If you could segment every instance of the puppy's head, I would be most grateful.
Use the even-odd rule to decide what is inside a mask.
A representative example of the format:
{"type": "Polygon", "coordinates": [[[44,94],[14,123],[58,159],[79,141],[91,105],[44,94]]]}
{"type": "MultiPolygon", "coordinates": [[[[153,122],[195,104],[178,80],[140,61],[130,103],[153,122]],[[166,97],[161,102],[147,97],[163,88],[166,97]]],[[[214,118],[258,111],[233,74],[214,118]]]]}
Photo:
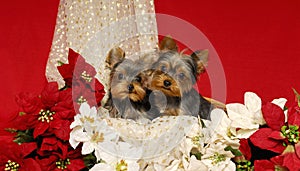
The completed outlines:
{"type": "Polygon", "coordinates": [[[125,54],[123,50],[121,48],[117,47],[118,48],[113,48],[109,53],[106,59],[106,63],[108,68],[111,70],[110,79],[110,88],[111,94],[113,99],[116,99],[123,100],[127,98],[134,102],[142,101],[146,95],[146,91],[144,89],[141,84],[141,79],[138,75],[141,71],[142,70],[141,66],[142,66],[138,61],[134,61],[125,58],[125,54]]]}
{"type": "Polygon", "coordinates": [[[201,50],[197,51],[190,55],[187,55],[177,52],[177,47],[175,41],[169,37],[164,39],[160,46],[161,52],[158,61],[153,64],[153,70],[155,70],[153,76],[151,86],[152,89],[156,89],[160,90],[166,94],[166,95],[179,97],[183,94],[189,92],[193,87],[196,81],[198,76],[205,71],[205,66],[207,65],[208,57],[208,50],[201,50]]]}

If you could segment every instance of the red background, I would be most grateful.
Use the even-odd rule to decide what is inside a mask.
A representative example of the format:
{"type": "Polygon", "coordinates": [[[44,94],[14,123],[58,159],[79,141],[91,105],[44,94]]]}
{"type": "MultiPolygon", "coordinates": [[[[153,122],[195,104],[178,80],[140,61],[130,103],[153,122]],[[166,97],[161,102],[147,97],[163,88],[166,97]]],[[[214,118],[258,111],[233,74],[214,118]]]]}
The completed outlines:
{"type": "MultiPolygon", "coordinates": [[[[224,68],[227,82],[227,102],[243,102],[243,95],[245,91],[254,91],[266,101],[272,100],[273,98],[284,97],[293,100],[294,96],[291,88],[294,87],[300,91],[300,80],[298,75],[300,71],[300,0],[267,0],[263,1],[257,0],[246,1],[234,0],[211,0],[207,1],[191,0],[187,1],[171,0],[155,0],[155,7],[157,12],[172,15],[183,19],[194,25],[206,35],[218,53],[224,68]]],[[[0,94],[0,118],[3,122],[16,110],[15,95],[23,91],[40,92],[45,84],[45,68],[54,30],[58,4],[58,0],[49,0],[45,1],[35,0],[26,1],[16,0],[0,1],[0,17],[1,21],[0,34],[1,38],[0,47],[0,73],[1,85],[0,94]]],[[[201,92],[205,95],[210,95],[209,77],[205,74],[201,81],[202,87],[201,92]]]]}

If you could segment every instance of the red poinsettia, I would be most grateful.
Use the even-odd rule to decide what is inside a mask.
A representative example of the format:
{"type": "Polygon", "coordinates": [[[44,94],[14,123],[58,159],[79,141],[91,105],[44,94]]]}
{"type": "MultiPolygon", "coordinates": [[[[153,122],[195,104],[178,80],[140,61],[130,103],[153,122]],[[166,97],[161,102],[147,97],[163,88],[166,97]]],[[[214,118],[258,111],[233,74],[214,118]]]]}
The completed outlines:
{"type": "Polygon", "coordinates": [[[88,84],[93,84],[94,80],[95,80],[94,76],[96,75],[96,72],[94,68],[89,64],[88,64],[82,56],[71,49],[69,49],[68,60],[69,63],[68,64],[64,64],[60,66],[57,67],[65,82],[67,87],[72,87],[73,83],[76,82],[80,81],[84,82],[88,84]]]}
{"type": "Polygon", "coordinates": [[[78,111],[79,107],[82,103],[86,102],[91,106],[99,106],[101,105],[101,101],[105,94],[103,85],[97,80],[95,80],[95,86],[94,84],[92,88],[86,86],[86,84],[81,83],[77,83],[75,87],[74,84],[72,88],[74,105],[76,111],[78,111]]]}
{"type": "MultiPolygon", "coordinates": [[[[299,130],[300,120],[300,112],[298,104],[288,109],[288,119],[285,123],[285,118],[284,111],[278,106],[271,103],[267,103],[262,109],[263,115],[268,127],[260,129],[251,136],[250,139],[253,144],[259,148],[269,150],[274,152],[279,153],[282,158],[281,166],[284,166],[291,170],[295,170],[295,166],[299,167],[300,163],[300,134],[299,130]]],[[[267,166],[267,162],[271,166],[270,161],[266,162],[267,161],[257,161],[256,165],[258,168],[260,164],[267,166]]]]}
{"type": "Polygon", "coordinates": [[[0,139],[0,147],[1,145],[0,152],[0,170],[11,170],[26,171],[30,171],[34,170],[36,171],[40,171],[42,170],[39,164],[34,158],[30,158],[29,155],[37,148],[37,144],[34,142],[28,143],[24,143],[20,145],[17,145],[19,144],[13,142],[13,137],[11,136],[1,136],[0,139]]]}
{"type": "Polygon", "coordinates": [[[103,85],[96,79],[95,80],[96,71],[94,67],[86,62],[82,56],[71,49],[70,48],[68,58],[69,62],[68,64],[64,64],[58,67],[58,69],[65,81],[66,87],[72,88],[72,94],[75,111],[78,112],[79,105],[86,102],[91,106],[100,106],[102,98],[104,97],[105,93],[103,85]]]}
{"type": "MultiPolygon", "coordinates": [[[[64,144],[59,145],[60,150],[54,150],[51,152],[46,156],[40,157],[42,158],[38,160],[41,165],[43,171],[62,171],[60,170],[69,171],[78,171],[83,169],[86,168],[86,167],[82,158],[81,152],[81,148],[76,149],[70,148],[69,144],[64,143],[64,144]]],[[[51,142],[54,143],[56,142],[51,142]]]]}
{"type": "Polygon", "coordinates": [[[27,126],[26,129],[34,129],[33,134],[35,138],[40,135],[44,134],[44,136],[54,134],[59,138],[63,140],[68,140],[70,131],[69,125],[73,120],[75,113],[71,98],[71,90],[58,91],[58,86],[56,82],[49,82],[45,87],[40,96],[36,97],[26,98],[26,96],[18,96],[17,99],[18,104],[24,109],[23,105],[26,106],[26,112],[21,111],[22,115],[18,119],[18,124],[15,128],[22,129],[24,127],[18,127],[18,125],[25,124],[27,126]]]}

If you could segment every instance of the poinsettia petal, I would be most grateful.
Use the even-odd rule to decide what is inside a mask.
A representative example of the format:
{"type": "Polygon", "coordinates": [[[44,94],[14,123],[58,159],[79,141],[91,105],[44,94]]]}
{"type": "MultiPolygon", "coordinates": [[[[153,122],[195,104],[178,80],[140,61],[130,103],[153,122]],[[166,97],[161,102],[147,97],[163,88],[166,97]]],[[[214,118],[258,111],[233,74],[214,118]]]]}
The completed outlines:
{"type": "Polygon", "coordinates": [[[283,154],[284,156],[283,162],[283,166],[287,167],[289,170],[294,171],[299,170],[300,163],[300,159],[296,154],[295,152],[290,152],[283,154]]]}
{"type": "Polygon", "coordinates": [[[79,53],[75,52],[73,49],[69,48],[68,58],[68,62],[69,64],[74,66],[76,64],[77,60],[80,56],[79,53]]]}
{"type": "Polygon", "coordinates": [[[275,140],[268,137],[273,131],[271,128],[261,128],[253,134],[250,138],[251,142],[256,146],[262,149],[264,149],[272,151],[277,153],[281,153],[284,151],[285,147],[283,146],[281,141],[275,140]]]}
{"type": "Polygon", "coordinates": [[[255,159],[254,164],[255,171],[273,171],[275,170],[275,166],[274,165],[271,161],[267,160],[256,160],[255,159]]]}
{"type": "Polygon", "coordinates": [[[248,139],[241,139],[240,141],[240,145],[239,149],[248,161],[250,161],[251,157],[252,157],[251,150],[250,145],[249,147],[248,139]]]}
{"type": "Polygon", "coordinates": [[[70,165],[68,165],[68,171],[77,171],[81,170],[86,167],[83,160],[81,159],[72,159],[74,160],[70,160],[70,165]]]}
{"type": "Polygon", "coordinates": [[[89,140],[89,137],[87,133],[85,132],[83,132],[83,128],[77,127],[73,129],[71,133],[71,138],[75,139],[77,141],[81,142],[85,142],[89,140]]]}
{"type": "Polygon", "coordinates": [[[82,154],[84,155],[92,153],[94,151],[94,147],[92,143],[88,142],[84,142],[82,148],[82,154]]]}
{"type": "Polygon", "coordinates": [[[73,72],[74,66],[72,66],[68,64],[63,64],[65,65],[59,66],[57,68],[59,72],[63,78],[67,87],[72,87],[73,76],[73,72]]]}
{"type": "Polygon", "coordinates": [[[259,129],[257,128],[253,129],[240,129],[237,131],[236,132],[237,135],[235,136],[240,139],[241,138],[248,138],[259,129]]]}
{"type": "Polygon", "coordinates": [[[30,143],[25,143],[21,144],[21,152],[24,157],[25,157],[31,153],[35,150],[37,149],[37,145],[36,142],[28,142],[30,143]]]}
{"type": "Polygon", "coordinates": [[[256,94],[252,92],[246,92],[244,96],[244,101],[245,105],[249,111],[253,112],[254,113],[260,110],[262,105],[261,98],[258,97],[257,94],[256,94]]]}
{"type": "Polygon", "coordinates": [[[289,125],[295,125],[300,126],[300,110],[298,105],[295,105],[291,107],[288,110],[288,121],[289,125]]]}
{"type": "Polygon", "coordinates": [[[272,161],[278,168],[278,166],[282,166],[284,157],[283,155],[279,155],[274,157],[273,157],[269,160],[272,161]]]}
{"type": "Polygon", "coordinates": [[[244,105],[237,103],[233,103],[231,104],[227,104],[226,107],[229,119],[233,121],[232,122],[231,126],[236,128],[249,129],[254,129],[259,127],[259,125],[257,124],[253,124],[251,119],[249,119],[249,117],[251,118],[252,116],[244,105]]]}
{"type": "Polygon", "coordinates": [[[295,150],[298,157],[299,159],[300,157],[300,143],[299,141],[296,145],[295,143],[295,150]]]}
{"type": "Polygon", "coordinates": [[[269,135],[269,139],[270,138],[277,140],[284,140],[286,137],[279,131],[274,131],[269,135]]]}
{"type": "Polygon", "coordinates": [[[284,109],[284,107],[287,101],[288,100],[284,98],[280,98],[278,99],[274,99],[271,103],[278,105],[281,109],[284,109]]]}
{"type": "Polygon", "coordinates": [[[71,131],[70,128],[70,121],[66,120],[58,120],[56,121],[52,121],[51,124],[51,128],[52,128],[55,135],[62,140],[69,140],[70,132],[71,131]]]}
{"type": "Polygon", "coordinates": [[[47,123],[38,123],[37,127],[35,128],[33,134],[34,138],[35,138],[40,135],[41,135],[46,132],[46,131],[49,127],[49,124],[47,123]]]}
{"type": "Polygon", "coordinates": [[[58,139],[52,136],[53,137],[47,137],[43,138],[42,144],[41,145],[39,149],[38,148],[39,152],[38,150],[39,155],[43,156],[47,154],[48,152],[55,151],[58,149],[58,139]]]}
{"type": "Polygon", "coordinates": [[[41,100],[38,96],[32,93],[23,93],[25,92],[18,94],[15,98],[16,101],[19,107],[21,107],[22,112],[26,112],[24,113],[30,114],[35,112],[39,109],[40,109],[42,105],[41,100]]]}
{"type": "Polygon", "coordinates": [[[35,160],[32,158],[27,158],[29,159],[24,159],[23,161],[23,165],[22,167],[21,165],[22,169],[20,167],[20,170],[23,170],[24,168],[24,171],[34,171],[32,170],[37,171],[42,171],[40,164],[35,160]]]}
{"type": "Polygon", "coordinates": [[[268,126],[274,130],[280,130],[281,128],[284,124],[285,120],[285,116],[283,111],[280,107],[276,105],[271,103],[268,103],[262,107],[263,116],[268,126]]]}
{"type": "Polygon", "coordinates": [[[74,121],[71,123],[70,128],[72,129],[78,126],[82,126],[82,121],[79,119],[81,119],[81,115],[79,114],[78,114],[74,116],[74,121]]]}
{"type": "Polygon", "coordinates": [[[50,107],[54,106],[57,102],[59,97],[58,85],[57,82],[51,82],[47,84],[41,94],[41,98],[42,102],[46,107],[50,107]]]}
{"type": "Polygon", "coordinates": [[[79,110],[80,112],[80,114],[85,115],[89,115],[90,110],[90,106],[86,103],[82,103],[80,106],[79,110]]]}

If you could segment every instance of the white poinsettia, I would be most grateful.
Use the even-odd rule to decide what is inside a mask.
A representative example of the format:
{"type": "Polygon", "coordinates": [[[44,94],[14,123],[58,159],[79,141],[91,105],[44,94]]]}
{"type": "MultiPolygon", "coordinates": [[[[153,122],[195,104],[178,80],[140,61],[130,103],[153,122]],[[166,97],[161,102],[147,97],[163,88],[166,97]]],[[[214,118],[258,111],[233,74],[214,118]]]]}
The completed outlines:
{"type": "MultiPolygon", "coordinates": [[[[99,120],[97,117],[97,111],[95,107],[90,108],[90,106],[86,103],[81,104],[81,105],[79,109],[80,113],[76,115],[74,121],[71,125],[70,127],[74,129],[70,132],[70,139],[69,141],[72,147],[75,148],[77,147],[79,143],[83,142],[82,150],[82,154],[84,155],[89,154],[93,152],[98,150],[100,145],[105,143],[107,146],[111,146],[106,144],[112,144],[117,140],[118,136],[114,130],[110,128],[105,120],[99,120]]],[[[98,154],[100,153],[95,153],[98,160],[102,159],[101,158],[98,154]]]]}
{"type": "Polygon", "coordinates": [[[260,98],[254,93],[250,92],[246,92],[244,96],[244,106],[243,104],[235,103],[227,104],[226,107],[228,115],[230,120],[232,120],[231,126],[234,128],[238,128],[237,135],[238,138],[247,138],[253,134],[259,128],[259,124],[260,125],[266,124],[261,111],[262,103],[260,98]]]}
{"type": "Polygon", "coordinates": [[[74,121],[71,123],[70,128],[72,129],[79,126],[80,127],[84,127],[86,125],[95,125],[96,119],[98,118],[97,111],[96,107],[89,108],[91,107],[86,103],[82,103],[80,106],[79,111],[80,113],[76,115],[75,114],[74,121]]]}
{"type": "Polygon", "coordinates": [[[165,155],[161,156],[158,158],[156,158],[149,162],[153,164],[148,166],[145,170],[166,171],[195,171],[200,169],[201,170],[207,170],[207,168],[201,161],[196,159],[195,155],[191,155],[191,151],[200,151],[203,147],[204,143],[202,142],[203,138],[202,130],[202,126],[200,122],[195,122],[192,126],[186,137],[183,139],[182,143],[181,143],[170,152],[165,155]]]}
{"type": "Polygon", "coordinates": [[[70,134],[70,140],[69,138],[70,145],[74,148],[76,148],[81,141],[82,143],[82,140],[78,137],[82,137],[87,136],[87,134],[85,130],[84,130],[86,126],[90,126],[89,127],[96,125],[97,119],[97,111],[95,107],[90,108],[90,106],[86,103],[82,103],[79,109],[80,114],[75,115],[74,119],[75,120],[71,123],[70,128],[73,129],[70,134]]]}
{"type": "Polygon", "coordinates": [[[211,113],[211,123],[208,128],[209,129],[211,129],[211,142],[221,142],[224,144],[226,144],[234,148],[238,148],[239,146],[239,140],[236,136],[236,129],[231,126],[232,122],[228,117],[224,111],[225,110],[218,109],[214,109],[211,113]]]}
{"type": "Polygon", "coordinates": [[[101,163],[95,165],[89,170],[92,171],[124,171],[139,171],[140,168],[138,163],[136,161],[126,160],[120,159],[122,160],[120,160],[113,164],[101,163]]]}
{"type": "Polygon", "coordinates": [[[201,158],[201,162],[202,162],[206,165],[209,170],[227,171],[231,171],[236,169],[235,165],[231,160],[234,156],[230,151],[226,151],[223,149],[227,146],[225,144],[219,143],[215,143],[217,144],[212,144],[208,145],[204,152],[203,151],[203,155],[201,158]]]}
{"type": "MultiPolygon", "coordinates": [[[[81,133],[82,134],[77,134],[77,137],[73,138],[77,141],[79,141],[83,142],[82,151],[82,155],[93,153],[91,152],[99,150],[100,146],[104,146],[108,147],[114,144],[118,138],[118,136],[116,132],[108,126],[105,120],[102,120],[97,123],[97,126],[85,126],[84,129],[85,132],[81,133]]],[[[98,160],[102,159],[102,157],[98,155],[96,155],[100,153],[95,153],[98,160]]]]}

